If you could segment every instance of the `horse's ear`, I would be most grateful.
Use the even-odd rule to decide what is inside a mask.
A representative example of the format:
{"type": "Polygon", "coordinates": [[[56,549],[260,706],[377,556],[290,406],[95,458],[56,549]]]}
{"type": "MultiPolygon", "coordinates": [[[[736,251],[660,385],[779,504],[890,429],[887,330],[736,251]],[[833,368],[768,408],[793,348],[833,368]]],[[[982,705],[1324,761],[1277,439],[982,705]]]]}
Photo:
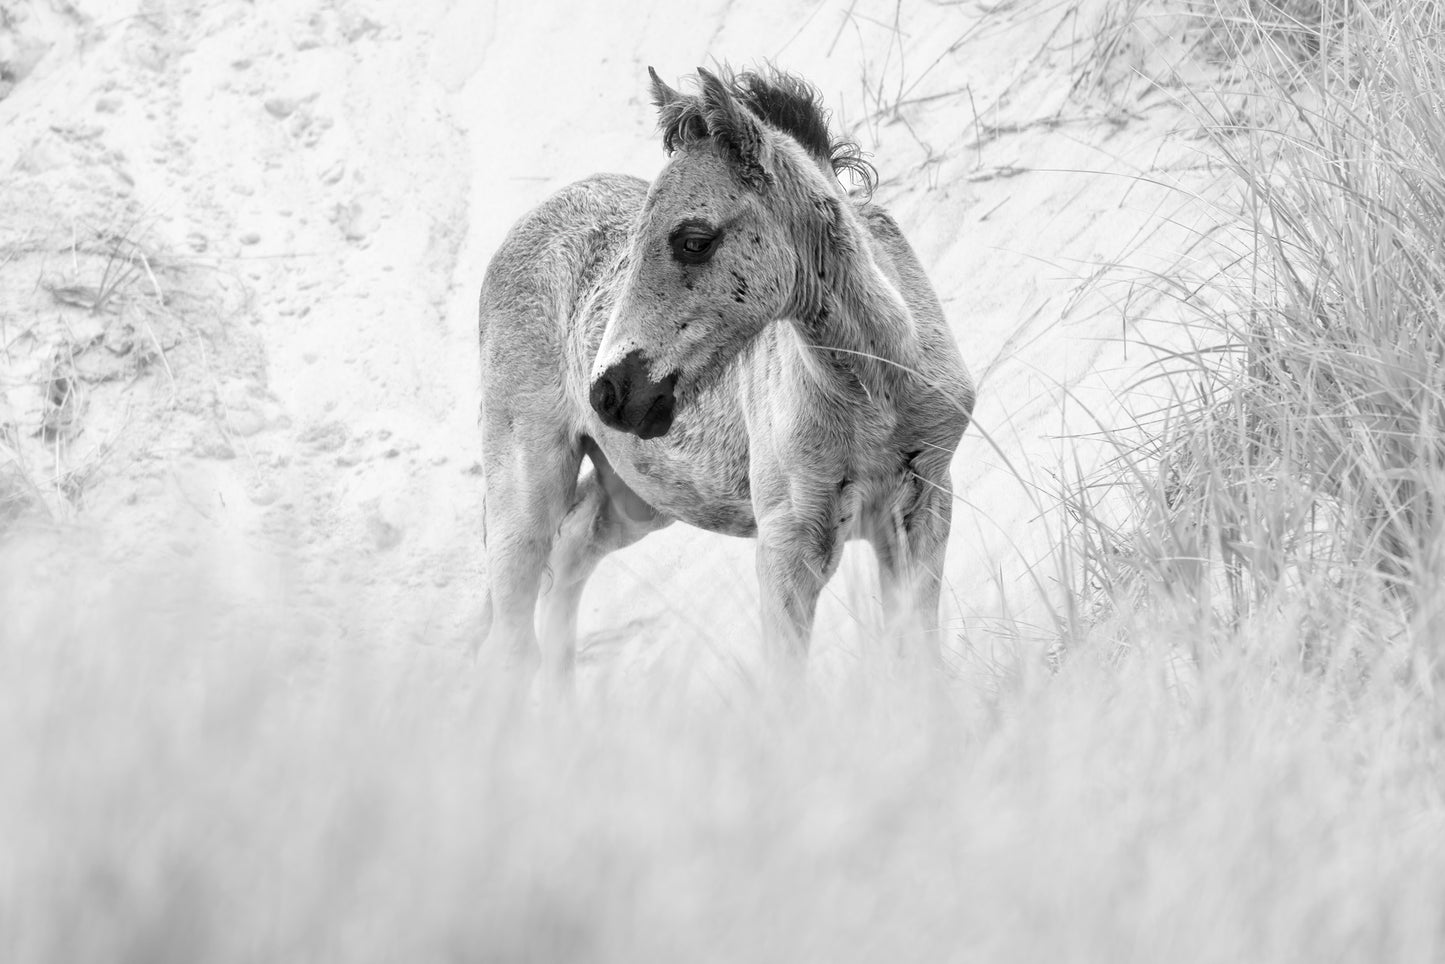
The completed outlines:
{"type": "Polygon", "coordinates": [[[658,127],[662,134],[664,148],[669,154],[688,138],[689,133],[684,127],[693,127],[693,136],[701,136],[702,120],[695,108],[695,98],[686,97],[663,82],[654,69],[649,66],[648,70],[651,80],[651,93],[653,102],[658,110],[658,127]]]}
{"type": "Polygon", "coordinates": [[[651,80],[650,89],[653,103],[659,110],[663,110],[680,100],[683,95],[663,82],[654,69],[649,65],[648,70],[651,80]]]}
{"type": "Polygon", "coordinates": [[[770,182],[771,177],[763,162],[765,140],[761,125],[754,116],[737,102],[723,81],[705,69],[700,67],[696,69],[701,81],[703,117],[709,133],[727,148],[737,173],[746,185],[760,191],[770,182]]]}

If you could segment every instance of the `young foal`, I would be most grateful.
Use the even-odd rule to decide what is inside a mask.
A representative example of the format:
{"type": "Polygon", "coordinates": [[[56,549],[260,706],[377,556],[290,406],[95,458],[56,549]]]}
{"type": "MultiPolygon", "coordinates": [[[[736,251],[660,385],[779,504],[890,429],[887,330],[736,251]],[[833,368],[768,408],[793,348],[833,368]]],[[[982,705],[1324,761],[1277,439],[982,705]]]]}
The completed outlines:
{"type": "Polygon", "coordinates": [[[721,534],[756,537],[765,640],[776,661],[801,672],[818,598],[847,538],[867,538],[878,556],[885,608],[936,627],[942,563],[951,519],[950,462],[971,414],[975,389],[918,259],[885,210],[849,201],[837,177],[845,169],[872,174],[851,145],[833,141],[813,89],[787,74],[717,76],[699,68],[699,93],[682,95],[650,72],[668,162],[651,187],[631,176],[598,175],[563,189],[515,224],[488,268],[479,302],[490,635],[505,644],[508,663],[533,668],[540,653],[563,678],[572,672],[579,598],[601,557],[679,519],[721,534]],[[594,470],[578,480],[584,454],[594,470]]]}

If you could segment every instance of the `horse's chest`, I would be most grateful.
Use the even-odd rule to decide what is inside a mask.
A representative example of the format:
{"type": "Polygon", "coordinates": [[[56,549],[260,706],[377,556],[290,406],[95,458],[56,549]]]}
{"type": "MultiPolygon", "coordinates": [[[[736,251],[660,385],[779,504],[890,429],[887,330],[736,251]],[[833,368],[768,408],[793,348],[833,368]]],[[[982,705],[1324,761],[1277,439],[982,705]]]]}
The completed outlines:
{"type": "Polygon", "coordinates": [[[736,536],[753,536],[756,530],[748,477],[744,466],[704,454],[693,458],[681,457],[676,450],[669,450],[654,458],[641,457],[632,467],[642,478],[639,486],[654,507],[673,517],[705,530],[736,536]]]}
{"type": "Polygon", "coordinates": [[[746,537],[756,534],[747,439],[740,429],[739,422],[714,409],[699,406],[678,419],[668,437],[648,443],[628,438],[622,441],[630,450],[619,469],[629,484],[658,511],[697,527],[722,534],[746,537]]]}

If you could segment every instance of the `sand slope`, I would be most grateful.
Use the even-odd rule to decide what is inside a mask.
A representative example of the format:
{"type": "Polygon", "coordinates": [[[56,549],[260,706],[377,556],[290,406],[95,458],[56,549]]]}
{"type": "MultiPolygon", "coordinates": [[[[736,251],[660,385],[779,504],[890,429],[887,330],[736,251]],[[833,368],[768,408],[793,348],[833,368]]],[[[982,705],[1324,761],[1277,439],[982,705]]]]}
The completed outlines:
{"type": "MultiPolygon", "coordinates": [[[[883,179],[878,189],[930,271],[981,390],[976,419],[955,460],[957,503],[945,610],[960,648],[1049,633],[1034,599],[1051,574],[1028,572],[1056,535],[1009,464],[1044,487],[1063,460],[1097,455],[1059,437],[1093,429],[1146,355],[1123,320],[1127,287],[1090,284],[1102,263],[1174,258],[1200,218],[1174,184],[1204,188],[1188,117],[1169,102],[1170,47],[1135,47],[1107,66],[1113,94],[1073,86],[1093,54],[1102,5],[990,1],[907,9],[881,2],[540,5],[349,2],[177,4],[135,1],[8,13],[0,28],[1,91],[0,286],[4,503],[12,621],[36,582],[55,582],[91,556],[111,565],[178,561],[221,582],[233,603],[298,618],[320,638],[464,646],[476,634],[482,573],[474,300],[488,257],[512,221],[557,187],[600,169],[651,176],[664,162],[645,92],[646,66],[677,82],[699,64],[773,61],[819,85],[841,123],[872,153],[883,179]]],[[[753,656],[755,608],[751,544],[675,527],[615,557],[584,601],[584,667],[612,671],[665,657],[712,670],[753,656]]],[[[822,659],[847,658],[866,636],[872,575],[866,551],[851,551],[824,601],[818,645],[822,659]]]]}

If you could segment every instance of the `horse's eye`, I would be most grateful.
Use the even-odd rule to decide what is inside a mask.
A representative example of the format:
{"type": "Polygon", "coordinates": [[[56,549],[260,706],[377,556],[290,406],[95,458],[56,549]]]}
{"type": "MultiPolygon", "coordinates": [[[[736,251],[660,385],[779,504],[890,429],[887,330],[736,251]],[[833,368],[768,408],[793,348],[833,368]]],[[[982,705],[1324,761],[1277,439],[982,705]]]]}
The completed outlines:
{"type": "Polygon", "coordinates": [[[708,226],[697,224],[685,224],[673,233],[671,240],[672,250],[675,260],[685,264],[701,264],[711,258],[720,236],[708,226]]]}

